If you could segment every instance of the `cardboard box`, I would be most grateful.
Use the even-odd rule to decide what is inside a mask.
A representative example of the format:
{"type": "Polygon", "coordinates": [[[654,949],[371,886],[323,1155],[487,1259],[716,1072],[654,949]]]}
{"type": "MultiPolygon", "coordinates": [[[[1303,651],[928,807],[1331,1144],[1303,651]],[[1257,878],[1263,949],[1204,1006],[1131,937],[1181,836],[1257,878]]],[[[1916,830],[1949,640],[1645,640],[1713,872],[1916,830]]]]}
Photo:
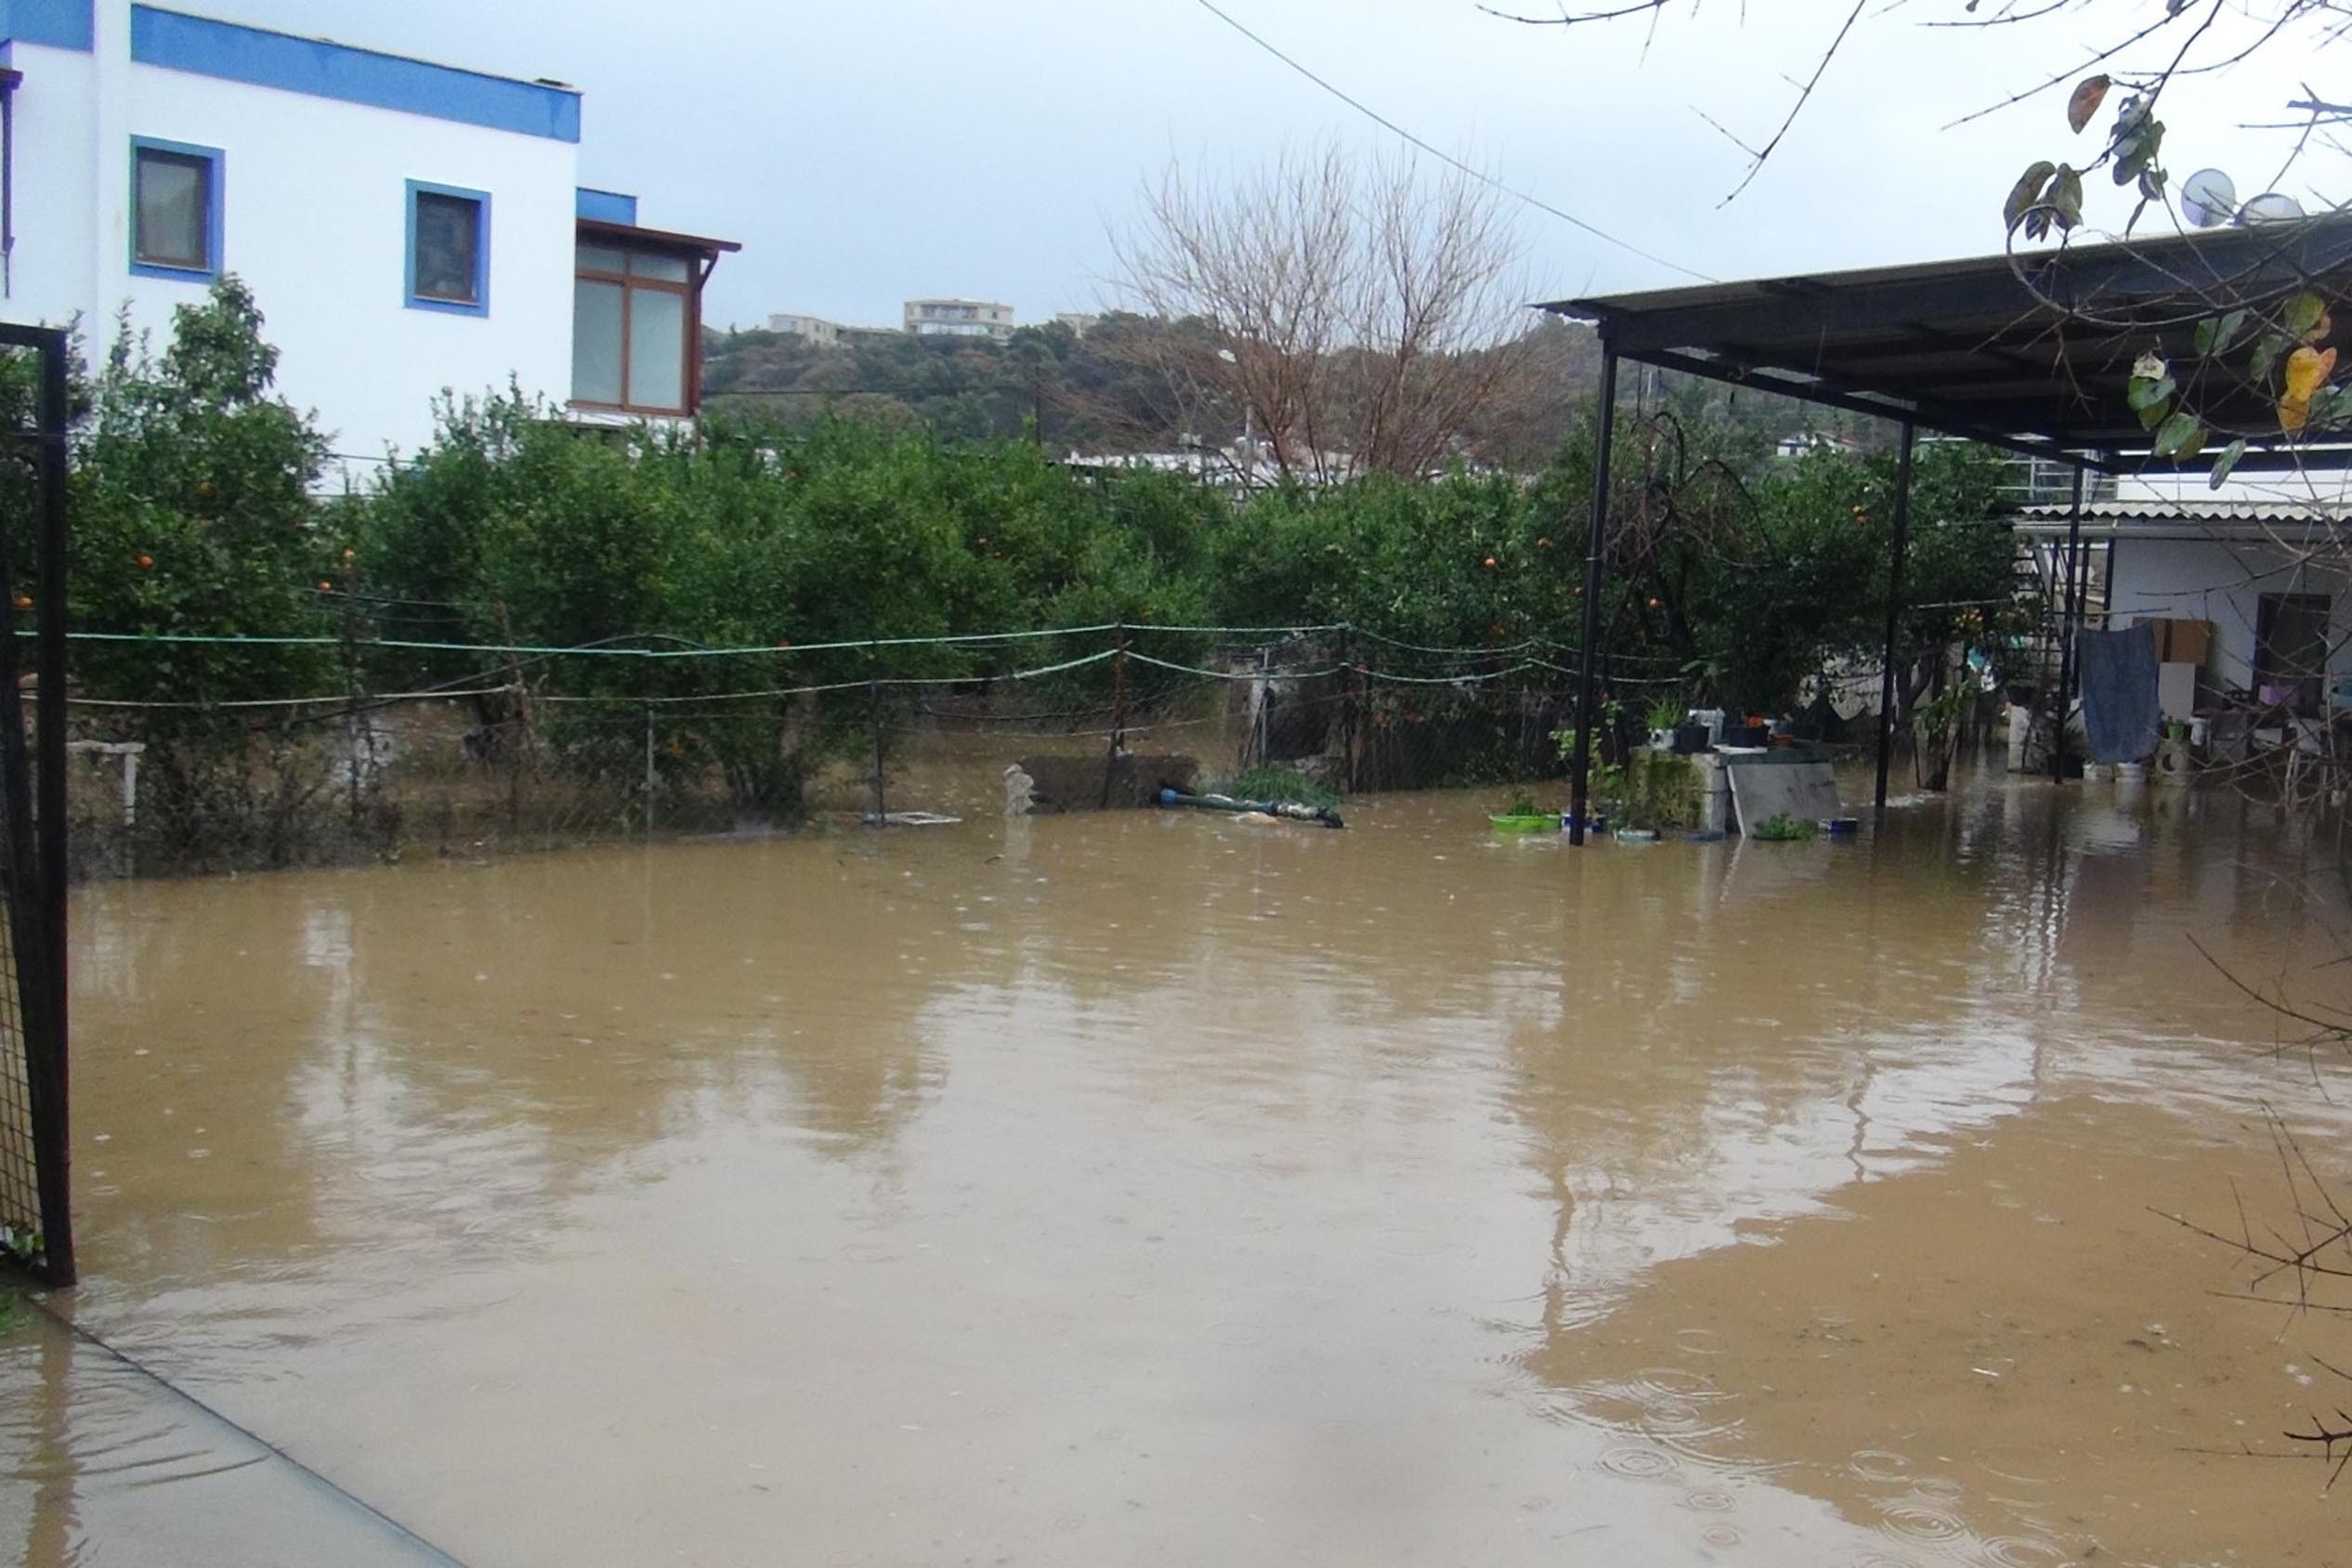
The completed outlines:
{"type": "Polygon", "coordinates": [[[2201,620],[2149,617],[2140,621],[2152,628],[2157,660],[2161,664],[2175,663],[2202,666],[2209,660],[2213,641],[2212,622],[2201,620]]]}
{"type": "Polygon", "coordinates": [[[2160,661],[2176,662],[2202,667],[2208,662],[2212,647],[2214,630],[2212,623],[2203,620],[2175,619],[2170,621],[2165,651],[2160,655],[2160,661]]]}

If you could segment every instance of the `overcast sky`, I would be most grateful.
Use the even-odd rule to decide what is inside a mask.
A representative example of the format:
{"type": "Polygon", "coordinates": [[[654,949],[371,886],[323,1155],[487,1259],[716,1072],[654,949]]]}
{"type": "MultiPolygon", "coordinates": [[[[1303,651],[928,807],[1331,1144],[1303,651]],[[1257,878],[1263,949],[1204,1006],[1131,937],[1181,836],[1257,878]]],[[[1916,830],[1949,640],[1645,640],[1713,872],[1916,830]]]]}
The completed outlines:
{"type": "MultiPolygon", "coordinates": [[[[207,13],[515,75],[561,78],[585,90],[582,182],[639,194],[643,222],[742,241],[712,279],[709,320],[746,325],[785,309],[856,322],[895,322],[901,298],[943,294],[1006,300],[1027,320],[1101,303],[1111,264],[1105,228],[1127,221],[1140,183],[1172,160],[1208,170],[1243,166],[1326,136],[1384,150],[1394,138],[1250,44],[1194,0],[1000,0],[1000,4],[594,0],[202,0],[207,13]]],[[[1964,16],[1963,0],[1876,0],[1766,171],[1727,206],[1747,160],[1700,111],[1753,143],[1767,137],[1849,7],[1846,0],[1779,0],[1674,7],[1654,33],[1627,22],[1562,31],[1504,22],[1465,0],[1218,0],[1223,9],[1319,74],[1418,135],[1644,250],[1716,279],[1953,256],[1998,249],[2000,198],[2034,157],[2095,156],[2098,132],[2066,133],[2062,89],[1953,130],[1946,124],[2072,68],[2128,18],[2154,13],[2154,0],[2006,28],[1963,32],[1920,25],[1964,16]]],[[[2234,129],[2297,95],[2309,57],[2292,44],[2228,72],[2175,85],[2165,157],[2176,178],[2205,163],[2230,168],[2245,195],[2264,188],[2286,150],[2280,137],[2234,129]]],[[[1542,289],[1563,294],[1689,281],[1532,209],[1523,230],[1542,289]]],[[[2092,214],[2119,225],[2128,208],[2100,181],[2092,214]]]]}

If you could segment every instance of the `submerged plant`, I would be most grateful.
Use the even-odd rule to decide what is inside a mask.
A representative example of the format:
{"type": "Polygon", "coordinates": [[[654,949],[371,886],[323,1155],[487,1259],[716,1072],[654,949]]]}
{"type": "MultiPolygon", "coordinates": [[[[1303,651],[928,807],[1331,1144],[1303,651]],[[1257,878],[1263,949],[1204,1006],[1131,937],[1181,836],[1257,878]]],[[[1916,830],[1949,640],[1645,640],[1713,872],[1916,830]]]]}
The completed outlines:
{"type": "Polygon", "coordinates": [[[1782,813],[1765,818],[1755,826],[1749,836],[1762,842],[1800,842],[1812,840],[1819,831],[1816,822],[1782,813]]]}
{"type": "Polygon", "coordinates": [[[1239,774],[1231,780],[1215,787],[1215,791],[1246,800],[1292,801],[1317,807],[1335,807],[1341,804],[1341,796],[1297,770],[1263,764],[1239,774]]]}

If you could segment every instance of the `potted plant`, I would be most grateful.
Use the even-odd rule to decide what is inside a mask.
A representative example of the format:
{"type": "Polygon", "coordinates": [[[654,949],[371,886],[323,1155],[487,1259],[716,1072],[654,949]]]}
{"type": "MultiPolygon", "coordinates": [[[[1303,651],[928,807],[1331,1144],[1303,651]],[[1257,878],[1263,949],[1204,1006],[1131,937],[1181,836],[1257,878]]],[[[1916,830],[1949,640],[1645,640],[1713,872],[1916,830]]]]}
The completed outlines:
{"type": "Polygon", "coordinates": [[[1675,750],[1675,732],[1687,714],[1687,710],[1670,697],[1662,697],[1653,701],[1648,712],[1652,748],[1660,751],[1675,750]]]}
{"type": "Polygon", "coordinates": [[[1522,792],[1514,796],[1508,809],[1504,813],[1489,815],[1490,824],[1499,832],[1535,832],[1557,830],[1561,823],[1559,815],[1541,812],[1530,797],[1522,792]]]}

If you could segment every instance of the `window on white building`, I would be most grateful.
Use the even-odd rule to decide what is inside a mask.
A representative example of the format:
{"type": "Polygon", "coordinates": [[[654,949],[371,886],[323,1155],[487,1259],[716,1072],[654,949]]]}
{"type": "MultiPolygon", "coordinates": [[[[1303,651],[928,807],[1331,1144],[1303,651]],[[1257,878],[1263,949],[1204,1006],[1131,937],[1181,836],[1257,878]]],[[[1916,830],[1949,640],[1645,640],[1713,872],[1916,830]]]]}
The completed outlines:
{"type": "Polygon", "coordinates": [[[412,307],[487,316],[490,197],[482,191],[410,181],[407,186],[407,231],[406,301],[412,307]]]}
{"type": "Polygon", "coordinates": [[[223,154],[218,150],[141,137],[132,140],[131,268],[140,275],[201,280],[215,278],[220,270],[223,154]]]}
{"type": "Polygon", "coordinates": [[[575,402],[650,414],[681,414],[692,412],[689,352],[697,324],[694,263],[676,253],[584,243],[577,249],[572,398],[575,402]]]}

